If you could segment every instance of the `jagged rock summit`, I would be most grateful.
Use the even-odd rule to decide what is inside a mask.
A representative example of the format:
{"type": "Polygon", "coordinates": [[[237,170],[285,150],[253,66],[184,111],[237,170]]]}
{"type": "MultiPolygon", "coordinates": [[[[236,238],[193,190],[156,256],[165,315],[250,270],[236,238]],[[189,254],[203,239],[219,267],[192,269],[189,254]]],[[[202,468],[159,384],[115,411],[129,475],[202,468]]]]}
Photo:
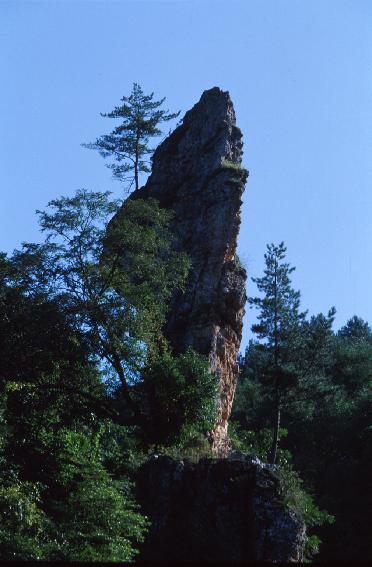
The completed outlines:
{"type": "Polygon", "coordinates": [[[152,172],[145,186],[133,194],[134,198],[156,198],[163,207],[174,209],[175,215],[172,228],[177,238],[177,246],[189,255],[192,266],[185,293],[176,295],[170,308],[166,329],[166,334],[176,352],[182,352],[189,345],[199,352],[209,356],[211,370],[217,373],[220,387],[220,401],[217,425],[212,433],[212,446],[216,454],[225,455],[228,449],[227,426],[235,391],[238,374],[237,357],[241,340],[242,322],[246,297],[245,290],[246,272],[241,266],[236,255],[237,239],[239,230],[241,198],[248,172],[241,167],[242,149],[242,133],[236,125],[234,109],[229,94],[216,87],[203,93],[199,102],[186,113],[182,123],[162,142],[154,153],[152,172]]]}

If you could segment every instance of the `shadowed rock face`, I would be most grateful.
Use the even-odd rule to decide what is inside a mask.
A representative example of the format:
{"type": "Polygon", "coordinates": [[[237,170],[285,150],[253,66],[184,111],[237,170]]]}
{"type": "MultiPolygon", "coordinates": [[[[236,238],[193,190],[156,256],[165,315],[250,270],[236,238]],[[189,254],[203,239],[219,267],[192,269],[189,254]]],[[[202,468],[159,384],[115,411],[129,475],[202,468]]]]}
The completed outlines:
{"type": "Polygon", "coordinates": [[[220,389],[220,401],[218,421],[212,435],[213,448],[216,454],[224,455],[228,448],[227,427],[238,376],[237,356],[240,344],[244,311],[246,274],[236,257],[237,236],[239,231],[241,198],[248,172],[240,167],[242,152],[242,134],[235,124],[235,114],[229,94],[216,87],[204,92],[199,102],[186,113],[182,123],[157,149],[153,157],[152,173],[145,186],[135,193],[132,197],[143,198],[151,197],[159,200],[161,206],[173,209],[175,213],[172,227],[177,239],[177,246],[189,255],[192,265],[186,292],[175,297],[170,309],[166,329],[166,334],[175,351],[182,352],[189,345],[199,352],[209,356],[211,370],[218,374],[220,389]]]}
{"type": "Polygon", "coordinates": [[[263,465],[255,456],[241,455],[227,459],[204,459],[195,464],[184,461],[176,461],[166,456],[153,456],[140,470],[137,481],[137,500],[152,523],[140,554],[140,560],[169,562],[173,564],[180,562],[249,562],[255,561],[278,562],[302,562],[306,537],[305,525],[296,513],[283,502],[279,481],[268,465],[263,465]]]}

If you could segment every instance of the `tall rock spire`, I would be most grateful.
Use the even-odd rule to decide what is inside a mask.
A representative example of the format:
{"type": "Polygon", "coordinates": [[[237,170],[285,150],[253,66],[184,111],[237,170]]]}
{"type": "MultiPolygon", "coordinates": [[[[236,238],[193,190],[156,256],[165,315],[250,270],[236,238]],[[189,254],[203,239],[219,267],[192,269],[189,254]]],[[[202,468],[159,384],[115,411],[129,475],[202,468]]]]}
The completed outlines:
{"type": "Polygon", "coordinates": [[[239,230],[241,198],[248,173],[241,166],[242,149],[241,132],[236,126],[234,109],[229,94],[216,87],[203,93],[199,102],[186,113],[182,123],[162,143],[154,153],[152,173],[145,186],[138,190],[132,197],[158,199],[162,207],[171,208],[175,213],[172,228],[177,238],[177,246],[189,255],[192,265],[185,292],[174,297],[169,313],[166,328],[166,334],[175,351],[182,352],[188,345],[209,357],[210,367],[218,376],[220,392],[218,419],[214,430],[211,434],[214,453],[224,455],[228,448],[227,428],[238,376],[237,357],[240,345],[244,312],[246,272],[241,266],[236,255],[237,239],[239,230]]]}

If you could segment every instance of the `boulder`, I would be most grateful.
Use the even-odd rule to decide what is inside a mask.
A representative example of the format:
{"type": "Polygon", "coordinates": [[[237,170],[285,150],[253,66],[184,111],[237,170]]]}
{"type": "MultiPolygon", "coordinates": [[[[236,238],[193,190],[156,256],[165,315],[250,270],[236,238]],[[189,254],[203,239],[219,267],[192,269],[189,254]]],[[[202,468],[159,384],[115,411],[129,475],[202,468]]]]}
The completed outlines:
{"type": "Polygon", "coordinates": [[[139,559],[145,561],[194,562],[248,562],[257,561],[280,562],[302,562],[306,535],[305,525],[296,512],[283,503],[279,481],[275,474],[254,456],[241,454],[226,459],[203,459],[196,463],[175,460],[165,455],[154,455],[141,467],[137,481],[137,499],[151,523],[151,528],[142,547],[139,559]]]}

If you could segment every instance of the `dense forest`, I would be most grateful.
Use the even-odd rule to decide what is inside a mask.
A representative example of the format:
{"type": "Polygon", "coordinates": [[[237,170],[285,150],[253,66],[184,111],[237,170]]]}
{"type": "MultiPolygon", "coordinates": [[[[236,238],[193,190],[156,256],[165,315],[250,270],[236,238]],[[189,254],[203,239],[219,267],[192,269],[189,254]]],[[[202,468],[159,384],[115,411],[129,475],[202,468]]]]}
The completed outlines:
{"type": "Polygon", "coordinates": [[[336,309],[332,307],[328,313],[309,317],[300,310],[300,293],[291,287],[290,274],[294,270],[285,260],[286,247],[282,243],[277,246],[269,244],[265,258],[265,271],[263,277],[254,280],[262,296],[249,299],[249,303],[258,310],[258,319],[252,330],[258,339],[250,341],[240,361],[241,373],[234,404],[231,425],[231,434],[236,445],[243,451],[253,452],[265,461],[276,462],[285,485],[293,487],[289,494],[295,506],[302,510],[310,532],[309,545],[314,552],[320,550],[319,560],[332,560],[361,561],[372,557],[370,530],[371,497],[370,482],[372,477],[371,450],[372,395],[371,390],[372,362],[372,332],[367,322],[354,315],[338,332],[332,330],[336,309]]]}
{"type": "MultiPolygon", "coordinates": [[[[163,331],[171,296],[184,289],[190,268],[189,257],[176,249],[170,223],[173,213],[160,207],[158,201],[126,198],[132,189],[138,189],[140,176],[150,171],[153,138],[161,134],[161,125],[179,115],[162,109],[164,99],[156,101],[135,84],[131,93],[107,117],[121,120],[112,132],[85,146],[99,151],[124,189],[124,199],[113,199],[110,194],[80,189],[73,197],[59,197],[49,203],[45,211],[37,211],[43,241],[24,244],[10,255],[0,255],[0,386],[2,390],[0,414],[0,556],[2,560],[133,561],[150,525],[135,500],[136,472],[153,452],[194,460],[211,455],[207,432],[212,428],[216,417],[217,378],[209,372],[208,358],[191,349],[175,355],[163,331]]],[[[248,300],[257,313],[257,323],[251,328],[255,336],[240,359],[240,374],[229,431],[233,449],[256,455],[270,464],[281,481],[286,502],[300,513],[308,526],[307,558],[362,560],[372,556],[370,527],[372,460],[372,413],[371,408],[372,332],[367,322],[354,315],[338,332],[333,329],[335,310],[312,316],[301,310],[301,293],[293,289],[285,244],[267,245],[264,274],[255,280],[259,295],[248,300]]]]}

